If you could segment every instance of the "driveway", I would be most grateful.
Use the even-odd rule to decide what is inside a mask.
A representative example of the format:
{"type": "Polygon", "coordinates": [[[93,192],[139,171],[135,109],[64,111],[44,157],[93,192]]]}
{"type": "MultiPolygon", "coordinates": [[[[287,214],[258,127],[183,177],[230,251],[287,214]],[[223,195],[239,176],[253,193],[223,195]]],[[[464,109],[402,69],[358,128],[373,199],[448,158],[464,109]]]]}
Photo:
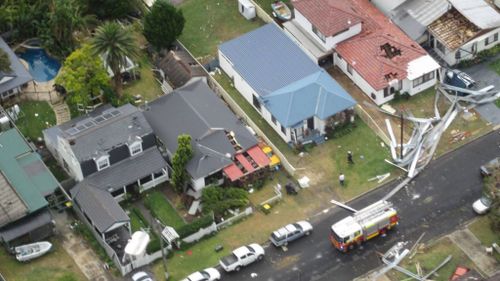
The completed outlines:
{"type": "MultiPolygon", "coordinates": [[[[426,232],[424,242],[451,232],[475,217],[470,204],[482,193],[482,181],[477,167],[495,156],[500,156],[500,130],[497,130],[460,148],[434,161],[405,189],[396,194],[391,200],[395,205],[401,217],[400,224],[385,237],[378,237],[349,253],[343,254],[333,248],[328,239],[331,225],[350,214],[346,211],[337,207],[333,207],[311,218],[311,222],[315,228],[313,233],[308,237],[290,244],[287,251],[267,246],[265,260],[233,274],[224,274],[223,280],[241,280],[286,281],[351,280],[382,265],[376,253],[382,253],[399,241],[416,241],[422,232],[426,232]]],[[[398,183],[392,182],[348,204],[354,208],[359,209],[380,199],[398,183]]]]}
{"type": "MultiPolygon", "coordinates": [[[[477,83],[477,89],[480,89],[490,85],[495,85],[494,91],[500,91],[500,76],[494,71],[489,67],[489,64],[496,60],[500,59],[500,54],[493,58],[486,61],[482,63],[471,66],[467,68],[460,69],[470,75],[477,83]]],[[[487,103],[489,104],[480,105],[475,108],[477,111],[485,121],[493,124],[494,125],[500,125],[500,109],[493,103],[487,103]]]]}

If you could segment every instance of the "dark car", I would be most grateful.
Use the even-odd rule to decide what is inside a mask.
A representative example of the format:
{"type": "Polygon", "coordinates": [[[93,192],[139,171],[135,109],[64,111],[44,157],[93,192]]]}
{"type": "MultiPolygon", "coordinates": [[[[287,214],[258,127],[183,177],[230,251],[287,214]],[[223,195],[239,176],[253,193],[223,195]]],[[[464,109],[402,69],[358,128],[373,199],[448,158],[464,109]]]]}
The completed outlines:
{"type": "Polygon", "coordinates": [[[500,157],[498,157],[491,160],[487,163],[481,166],[480,167],[480,172],[483,177],[491,176],[494,170],[499,169],[500,169],[500,157]]]}
{"type": "MultiPolygon", "coordinates": [[[[448,70],[444,78],[444,83],[445,83],[452,86],[461,88],[468,89],[472,88],[476,83],[475,80],[466,73],[457,69],[452,69],[454,70],[448,70]]],[[[462,92],[458,92],[458,95],[464,96],[468,94],[462,92]]]]}

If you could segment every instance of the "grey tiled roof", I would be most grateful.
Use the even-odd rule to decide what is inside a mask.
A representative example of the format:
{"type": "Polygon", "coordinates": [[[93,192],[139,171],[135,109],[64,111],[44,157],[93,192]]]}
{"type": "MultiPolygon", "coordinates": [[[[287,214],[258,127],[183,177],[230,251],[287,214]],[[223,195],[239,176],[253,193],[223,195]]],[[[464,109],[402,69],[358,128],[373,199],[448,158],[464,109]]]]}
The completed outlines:
{"type": "Polygon", "coordinates": [[[223,168],[233,162],[226,155],[233,157],[236,152],[225,133],[234,131],[235,138],[244,151],[257,144],[257,139],[245,128],[244,124],[240,121],[202,80],[195,79],[170,94],[160,97],[149,104],[144,114],[149,123],[154,130],[156,136],[162,140],[168,150],[173,154],[177,148],[177,136],[183,134],[188,134],[192,137],[193,157],[185,168],[194,179],[206,176],[223,168]]]}
{"type": "Polygon", "coordinates": [[[0,72],[0,80],[5,76],[11,76],[15,78],[1,84],[0,85],[0,93],[2,93],[12,89],[14,89],[28,82],[34,80],[30,74],[26,69],[21,63],[15,54],[0,36],[0,49],[6,52],[8,56],[11,63],[11,67],[12,73],[4,73],[0,72]]]}
{"type": "Polygon", "coordinates": [[[130,221],[128,216],[108,191],[103,190],[87,182],[82,182],[70,191],[72,198],[76,201],[77,205],[87,216],[101,233],[105,232],[108,229],[114,224],[120,222],[125,222],[130,221]]]}
{"type": "Polygon", "coordinates": [[[129,104],[114,109],[111,105],[101,107],[86,115],[71,120],[61,125],[50,128],[45,130],[45,134],[56,141],[58,135],[65,139],[70,140],[74,143],[71,148],[77,158],[81,162],[95,157],[101,152],[106,152],[132,139],[136,136],[143,136],[151,133],[152,130],[142,113],[135,107],[129,104]],[[82,130],[77,129],[82,127],[82,130]]]}

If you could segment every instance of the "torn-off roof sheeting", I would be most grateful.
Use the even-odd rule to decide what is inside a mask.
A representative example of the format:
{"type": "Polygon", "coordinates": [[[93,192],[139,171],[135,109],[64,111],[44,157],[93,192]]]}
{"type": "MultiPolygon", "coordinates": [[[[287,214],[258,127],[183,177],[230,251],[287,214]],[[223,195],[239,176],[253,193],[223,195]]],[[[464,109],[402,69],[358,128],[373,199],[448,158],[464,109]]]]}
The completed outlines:
{"type": "Polygon", "coordinates": [[[449,0],[452,5],[456,9],[465,17],[476,26],[481,29],[485,29],[496,28],[500,26],[500,14],[484,0],[449,0]]]}

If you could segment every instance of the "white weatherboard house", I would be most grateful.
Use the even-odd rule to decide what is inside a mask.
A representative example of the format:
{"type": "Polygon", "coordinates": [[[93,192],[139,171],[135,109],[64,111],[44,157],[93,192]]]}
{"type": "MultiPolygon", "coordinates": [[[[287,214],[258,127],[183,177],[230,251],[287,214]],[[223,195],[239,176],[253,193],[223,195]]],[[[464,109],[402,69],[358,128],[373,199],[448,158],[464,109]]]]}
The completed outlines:
{"type": "Polygon", "coordinates": [[[313,39],[315,44],[320,44],[323,48],[333,50],[332,58],[334,65],[338,67],[367,95],[378,105],[382,104],[394,98],[396,93],[406,93],[414,95],[436,84],[439,65],[425,50],[405,34],[367,0],[339,0],[335,1],[321,0],[298,0],[293,2],[296,17],[294,21],[295,29],[287,29],[301,44],[307,51],[313,39]],[[307,32],[308,36],[301,36],[307,32]]]}
{"type": "Polygon", "coordinates": [[[237,38],[224,43],[219,46],[219,60],[220,66],[233,82],[234,86],[243,96],[261,115],[286,143],[295,143],[318,142],[322,141],[329,118],[352,108],[356,103],[352,97],[334,80],[324,70],[319,67],[286,35],[274,24],[268,24],[237,38]]]}
{"type": "Polygon", "coordinates": [[[438,55],[449,65],[454,65],[464,60],[468,60],[474,58],[478,52],[491,48],[498,44],[498,38],[500,30],[500,13],[483,0],[448,0],[452,5],[451,9],[449,10],[427,27],[429,34],[429,44],[438,55]]]}

